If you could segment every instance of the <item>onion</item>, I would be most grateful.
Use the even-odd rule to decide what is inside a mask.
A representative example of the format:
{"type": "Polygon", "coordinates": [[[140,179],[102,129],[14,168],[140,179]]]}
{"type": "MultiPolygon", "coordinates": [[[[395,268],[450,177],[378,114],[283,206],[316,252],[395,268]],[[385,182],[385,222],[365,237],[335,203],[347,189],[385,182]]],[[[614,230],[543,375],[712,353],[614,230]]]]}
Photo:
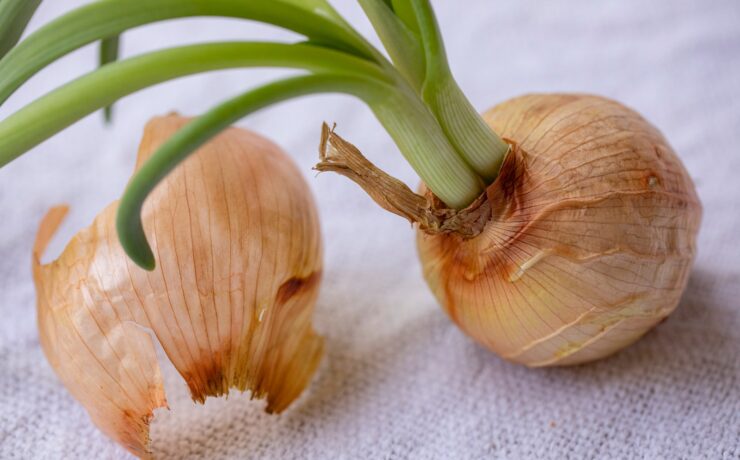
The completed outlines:
{"type": "MultiPolygon", "coordinates": [[[[38,294],[38,316],[41,344],[49,362],[67,388],[85,408],[97,427],[137,456],[148,456],[149,424],[154,409],[167,405],[151,333],[189,386],[193,400],[203,402],[207,396],[228,395],[230,388],[252,391],[253,397],[267,398],[267,412],[281,412],[303,391],[320,360],[323,341],[312,331],[311,318],[321,275],[321,244],[316,210],[308,188],[295,166],[278,147],[256,134],[229,128],[177,168],[152,195],[144,209],[143,222],[160,262],[154,271],[145,271],[128,260],[115,235],[116,202],[109,206],[86,228],[75,236],[58,259],[45,266],[39,261],[46,245],[66,213],[66,207],[53,208],[41,223],[34,252],[34,277],[38,294]]],[[[156,118],[146,126],[137,163],[141,165],[156,148],[189,120],[176,116],[156,118]]]]}
{"type": "Polygon", "coordinates": [[[689,277],[696,250],[696,240],[701,218],[701,207],[693,184],[681,162],[660,133],[635,112],[614,101],[595,96],[554,94],[522,96],[498,105],[483,116],[493,129],[502,134],[512,146],[495,180],[469,208],[457,211],[446,206],[422,185],[423,196],[415,194],[403,184],[379,170],[354,147],[325,126],[317,170],[338,172],[359,184],[382,207],[411,221],[417,228],[417,244],[425,279],[450,318],[475,340],[509,360],[530,366],[573,365],[603,358],[632,343],[675,310],[689,277]]]}
{"type": "Polygon", "coordinates": [[[701,207],[691,179],[664,137],[638,114],[613,101],[590,95],[528,95],[499,104],[483,116],[493,129],[514,144],[496,180],[486,191],[491,214],[478,236],[467,238],[456,233],[429,234],[420,229],[417,240],[424,276],[447,313],[469,336],[507,359],[531,366],[578,364],[607,356],[635,341],[674,310],[687,283],[696,248],[696,239],[701,218],[701,207]]]}

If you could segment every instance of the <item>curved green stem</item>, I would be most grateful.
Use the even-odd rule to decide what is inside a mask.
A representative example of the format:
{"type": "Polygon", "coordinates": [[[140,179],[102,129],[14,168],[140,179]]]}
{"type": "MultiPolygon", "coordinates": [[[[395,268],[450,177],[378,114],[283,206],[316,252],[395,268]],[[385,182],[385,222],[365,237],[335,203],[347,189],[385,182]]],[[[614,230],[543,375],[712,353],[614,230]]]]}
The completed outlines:
{"type": "Polygon", "coordinates": [[[370,104],[373,111],[386,130],[391,136],[408,162],[434,194],[449,207],[456,209],[463,209],[481,195],[485,184],[470,166],[460,157],[430,110],[413,92],[409,86],[387,94],[382,103],[370,104]]]}
{"type": "Polygon", "coordinates": [[[449,72],[449,67],[443,42],[435,16],[429,0],[409,0],[410,9],[415,15],[416,23],[419,28],[419,33],[421,37],[426,57],[427,69],[427,75],[433,75],[439,73],[445,73],[449,72]]]}
{"type": "Polygon", "coordinates": [[[391,6],[383,0],[359,0],[360,4],[371,22],[394,64],[413,87],[420,90],[424,81],[425,69],[424,55],[420,41],[416,33],[407,27],[405,23],[397,16],[391,6]]]}
{"type": "Polygon", "coordinates": [[[265,66],[294,68],[351,75],[360,75],[381,80],[386,79],[385,74],[371,62],[336,51],[303,44],[290,45],[286,44],[238,42],[186,46],[153,52],[107,65],[65,85],[42,97],[0,122],[0,168],[33,147],[87,115],[114,102],[122,97],[147,87],[183,76],[209,71],[232,68],[265,66]]]}
{"type": "Polygon", "coordinates": [[[433,112],[451,142],[459,153],[477,173],[489,183],[493,182],[498,174],[505,157],[509,150],[509,145],[501,139],[483,119],[464,94],[452,76],[442,76],[432,85],[425,85],[422,97],[433,112]]]}
{"type": "Polygon", "coordinates": [[[412,4],[409,0],[383,0],[387,3],[390,3],[395,14],[406,26],[411,31],[418,36],[420,36],[420,29],[414,8],[412,4]]]}
{"type": "MultiPolygon", "coordinates": [[[[291,78],[271,83],[249,91],[218,106],[188,123],[158,148],[133,176],[124,193],[117,212],[117,229],[122,246],[132,260],[145,269],[152,270],[155,265],[155,259],[144,232],[141,217],[141,212],[145,199],[163,178],[188,156],[225,128],[244,117],[261,109],[280,102],[308,94],[330,92],[346,92],[369,100],[375,96],[372,83],[363,77],[339,75],[309,75],[291,78]]],[[[378,87],[378,96],[382,90],[378,87]]]]}
{"type": "Polygon", "coordinates": [[[348,50],[362,57],[370,57],[377,61],[379,53],[337,15],[332,15],[320,8],[321,15],[316,12],[316,0],[99,0],[65,14],[36,31],[10,51],[0,62],[0,104],[33,75],[51,63],[70,52],[95,41],[104,39],[145,24],[171,19],[200,16],[212,16],[229,17],[253,20],[275,25],[294,31],[321,43],[332,43],[335,47],[348,50]]]}
{"type": "Polygon", "coordinates": [[[423,99],[432,110],[448,137],[462,157],[470,164],[477,173],[490,182],[496,177],[509,147],[485,122],[465,96],[452,75],[448,62],[442,38],[432,7],[428,0],[410,0],[419,26],[426,59],[425,79],[421,93],[423,99]]]}

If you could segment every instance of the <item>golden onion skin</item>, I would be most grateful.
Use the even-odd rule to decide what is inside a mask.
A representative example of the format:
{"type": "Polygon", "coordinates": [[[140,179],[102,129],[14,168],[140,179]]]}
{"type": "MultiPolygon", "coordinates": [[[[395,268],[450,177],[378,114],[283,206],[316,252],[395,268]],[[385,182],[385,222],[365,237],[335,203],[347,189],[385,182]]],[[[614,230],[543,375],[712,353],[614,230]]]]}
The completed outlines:
{"type": "MultiPolygon", "coordinates": [[[[41,345],[53,369],[101,430],[139,457],[149,457],[149,423],[155,409],[167,405],[152,338],[158,340],[167,356],[188,384],[193,399],[202,403],[206,397],[228,394],[230,388],[251,391],[253,397],[266,397],[268,412],[281,412],[302,392],[313,374],[322,355],[323,339],[315,334],[310,323],[322,272],[321,240],[317,211],[308,187],[294,163],[275,144],[256,134],[231,127],[210,141],[179,166],[156,188],[145,204],[141,218],[157,259],[155,271],[147,272],[130,261],[119,244],[115,228],[116,203],[109,205],[89,227],[77,233],[58,259],[44,266],[39,261],[45,247],[67,211],[64,207],[53,208],[41,224],[34,252],[34,275],[38,296],[38,316],[41,345]]],[[[137,166],[189,120],[173,115],[154,119],[146,127],[139,152],[137,166]]]]}
{"type": "Polygon", "coordinates": [[[456,234],[429,234],[418,230],[417,242],[425,279],[452,320],[474,339],[506,359],[529,366],[572,365],[591,361],[610,355],[636,341],[675,309],[687,282],[696,251],[696,240],[702,212],[695,188],[685,168],[660,132],[634,111],[614,101],[590,95],[534,94],[509,100],[483,114],[487,123],[514,146],[494,183],[487,190],[492,216],[480,234],[468,240],[456,234]]]}

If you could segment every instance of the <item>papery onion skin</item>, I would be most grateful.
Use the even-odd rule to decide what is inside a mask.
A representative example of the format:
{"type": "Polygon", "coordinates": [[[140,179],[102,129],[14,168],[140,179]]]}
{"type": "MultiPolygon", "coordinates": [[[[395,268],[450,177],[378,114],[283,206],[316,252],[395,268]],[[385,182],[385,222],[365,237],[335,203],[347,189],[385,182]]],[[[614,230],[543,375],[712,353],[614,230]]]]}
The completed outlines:
{"type": "Polygon", "coordinates": [[[451,319],[475,340],[509,360],[531,366],[572,365],[603,358],[631,344],[674,310],[686,285],[696,250],[696,240],[701,218],[701,206],[689,175],[660,132],[635,112],[614,101],[591,95],[535,94],[516,98],[498,105],[483,115],[489,125],[514,145],[496,181],[486,190],[493,214],[480,235],[467,239],[455,234],[429,234],[418,230],[417,243],[425,279],[451,319]]]}
{"type": "MultiPolygon", "coordinates": [[[[253,133],[233,128],[224,131],[178,167],[151,195],[143,210],[144,227],[157,257],[157,268],[150,273],[134,265],[122,251],[115,230],[116,202],[105,209],[88,228],[78,233],[55,262],[41,266],[40,258],[47,243],[66,213],[66,207],[54,208],[41,224],[34,252],[34,276],[38,294],[38,316],[41,343],[48,360],[70,392],[80,401],[100,429],[137,456],[148,457],[149,425],[154,409],[167,405],[150,330],[187,383],[194,400],[201,402],[207,397],[227,394],[230,388],[252,391],[253,397],[266,397],[268,412],[284,410],[307,385],[321,358],[323,342],[310,325],[322,270],[322,251],[317,212],[309,189],[294,164],[276,145],[253,133]]],[[[152,120],[146,127],[136,165],[140,165],[159,145],[187,122],[185,118],[172,115],[152,120]]]]}

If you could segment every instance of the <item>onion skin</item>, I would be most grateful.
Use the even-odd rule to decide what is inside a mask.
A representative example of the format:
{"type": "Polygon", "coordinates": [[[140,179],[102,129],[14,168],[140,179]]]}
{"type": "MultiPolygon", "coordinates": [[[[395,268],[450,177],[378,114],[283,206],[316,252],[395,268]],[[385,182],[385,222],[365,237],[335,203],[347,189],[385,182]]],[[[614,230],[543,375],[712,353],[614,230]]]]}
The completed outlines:
{"type": "Polygon", "coordinates": [[[492,215],[479,235],[468,239],[456,234],[431,234],[418,230],[417,243],[425,279],[449,316],[472,338],[508,360],[530,366],[572,365],[591,361],[610,355],[636,341],[675,309],[685,288],[696,251],[696,240],[701,218],[701,206],[689,175],[660,132],[635,112],[612,100],[588,95],[535,94],[516,98],[498,105],[483,115],[487,123],[514,146],[494,183],[486,191],[492,215]]]}
{"type": "MultiPolygon", "coordinates": [[[[171,173],[146,201],[142,220],[158,261],[155,271],[147,272],[130,261],[119,244],[115,229],[116,202],[105,209],[88,228],[78,233],[55,262],[42,266],[39,257],[67,211],[65,207],[54,208],[42,222],[34,251],[34,276],[38,294],[38,316],[41,345],[52,367],[75,398],[83,404],[96,426],[137,456],[149,457],[149,423],[155,408],[167,406],[151,332],[188,385],[194,401],[229,393],[229,389],[251,390],[254,397],[266,397],[268,412],[280,412],[292,402],[308,383],[320,360],[324,341],[312,331],[311,320],[322,270],[321,244],[317,212],[309,189],[291,160],[275,145],[256,134],[233,128],[221,133],[171,173]]],[[[154,119],[146,127],[137,162],[138,166],[166,139],[188,121],[173,115],[154,119]]]]}

